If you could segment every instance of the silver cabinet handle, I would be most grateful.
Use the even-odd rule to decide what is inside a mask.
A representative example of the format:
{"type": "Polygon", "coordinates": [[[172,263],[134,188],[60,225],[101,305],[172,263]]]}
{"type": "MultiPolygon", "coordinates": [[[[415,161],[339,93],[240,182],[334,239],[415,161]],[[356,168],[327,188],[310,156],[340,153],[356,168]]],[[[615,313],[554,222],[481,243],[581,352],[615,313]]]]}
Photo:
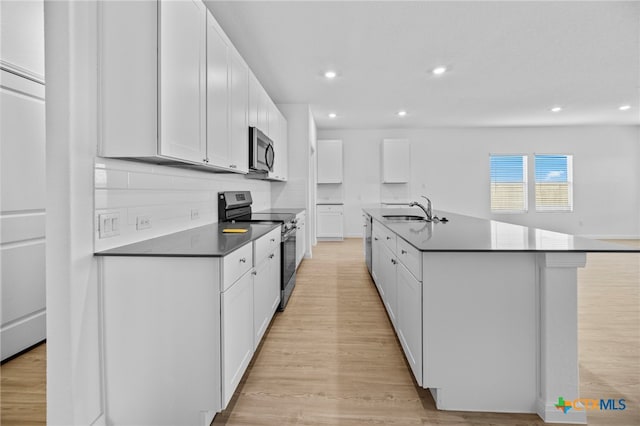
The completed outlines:
{"type": "Polygon", "coordinates": [[[246,258],[242,258],[238,260],[241,262],[242,263],[246,263],[246,258]]]}
{"type": "Polygon", "coordinates": [[[401,254],[407,254],[407,251],[403,249],[401,250],[401,254]]]}
{"type": "Polygon", "coordinates": [[[391,263],[395,265],[396,263],[397,265],[397,261],[395,259],[391,259],[391,263]]]}
{"type": "Polygon", "coordinates": [[[256,274],[257,276],[257,270],[256,272],[255,270],[250,273],[255,276],[256,274]]]}
{"type": "Polygon", "coordinates": [[[392,239],[388,236],[385,238],[388,240],[392,239]]]}
{"type": "Polygon", "coordinates": [[[235,168],[233,169],[237,168],[237,165],[233,164],[232,164],[231,163],[230,168],[235,168]]]}
{"type": "Polygon", "coordinates": [[[273,253],[269,255],[269,259],[275,258],[273,257],[275,256],[273,253]]]}
{"type": "Polygon", "coordinates": [[[275,238],[273,238],[269,240],[272,242],[275,242],[275,238]]]}
{"type": "Polygon", "coordinates": [[[379,240],[378,237],[374,237],[374,240],[377,241],[379,240]]]}

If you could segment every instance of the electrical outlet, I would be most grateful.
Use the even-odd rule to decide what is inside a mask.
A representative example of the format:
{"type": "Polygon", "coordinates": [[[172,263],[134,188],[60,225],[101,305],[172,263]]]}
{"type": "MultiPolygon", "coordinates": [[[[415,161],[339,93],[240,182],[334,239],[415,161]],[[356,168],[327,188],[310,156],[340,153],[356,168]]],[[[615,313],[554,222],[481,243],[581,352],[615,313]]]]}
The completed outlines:
{"type": "Polygon", "coordinates": [[[110,213],[106,214],[101,214],[98,216],[99,238],[106,238],[115,236],[119,235],[119,213],[110,213]]]}
{"type": "Polygon", "coordinates": [[[139,230],[147,229],[152,227],[151,223],[151,219],[150,216],[137,216],[136,225],[136,229],[139,230]]]}
{"type": "Polygon", "coordinates": [[[199,210],[197,209],[192,209],[191,212],[191,220],[195,220],[199,219],[199,210]]]}

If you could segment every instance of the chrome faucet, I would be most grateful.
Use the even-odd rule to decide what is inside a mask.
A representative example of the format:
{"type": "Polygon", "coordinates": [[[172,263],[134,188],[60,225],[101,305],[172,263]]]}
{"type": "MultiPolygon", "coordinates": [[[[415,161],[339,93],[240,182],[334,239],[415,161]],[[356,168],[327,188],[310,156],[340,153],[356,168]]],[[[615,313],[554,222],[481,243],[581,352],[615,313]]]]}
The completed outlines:
{"type": "Polygon", "coordinates": [[[432,221],[433,220],[432,213],[432,204],[429,198],[425,197],[427,196],[422,196],[423,199],[424,197],[427,201],[427,206],[426,208],[420,203],[416,201],[411,202],[409,205],[410,207],[417,206],[421,208],[424,212],[428,221],[432,221]]]}

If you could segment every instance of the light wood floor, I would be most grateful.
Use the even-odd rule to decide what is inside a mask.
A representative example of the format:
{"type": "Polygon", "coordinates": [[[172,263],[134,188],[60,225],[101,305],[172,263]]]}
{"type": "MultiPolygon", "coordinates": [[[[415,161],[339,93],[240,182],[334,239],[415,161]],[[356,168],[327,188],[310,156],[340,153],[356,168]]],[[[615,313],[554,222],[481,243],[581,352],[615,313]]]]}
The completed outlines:
{"type": "MultiPolygon", "coordinates": [[[[360,238],[338,243],[320,243],[314,250],[314,258],[305,260],[298,272],[296,289],[285,312],[277,314],[227,410],[217,416],[212,424],[243,425],[350,425],[377,424],[425,425],[535,425],[544,423],[535,415],[449,412],[436,410],[430,394],[415,385],[389,321],[364,264],[360,238]]],[[[626,411],[594,411],[589,413],[589,425],[640,425],[640,254],[589,254],[586,268],[579,272],[579,321],[581,396],[588,398],[625,398],[627,407],[626,411]]],[[[44,424],[45,411],[44,392],[45,345],[2,366],[2,425],[44,424]]]]}

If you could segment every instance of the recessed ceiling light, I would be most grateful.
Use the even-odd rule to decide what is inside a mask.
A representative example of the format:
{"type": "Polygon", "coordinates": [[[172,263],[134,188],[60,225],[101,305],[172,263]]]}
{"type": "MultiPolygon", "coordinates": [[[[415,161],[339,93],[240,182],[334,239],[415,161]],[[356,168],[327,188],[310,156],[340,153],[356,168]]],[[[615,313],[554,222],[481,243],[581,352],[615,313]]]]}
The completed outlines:
{"type": "Polygon", "coordinates": [[[401,110],[397,112],[397,115],[401,117],[403,117],[407,115],[407,112],[405,110],[401,110]]]}
{"type": "Polygon", "coordinates": [[[549,111],[556,113],[561,111],[564,109],[561,107],[557,106],[550,109],[552,110],[549,111]]]}
{"type": "Polygon", "coordinates": [[[623,105],[619,107],[619,110],[624,111],[628,110],[632,107],[629,105],[623,105]]]}
{"type": "Polygon", "coordinates": [[[447,67],[443,66],[439,66],[430,71],[435,75],[440,75],[444,74],[447,70],[447,67]]]}
{"type": "Polygon", "coordinates": [[[334,71],[330,70],[324,73],[324,76],[328,79],[332,79],[336,77],[337,75],[338,74],[334,71]]]}
{"type": "Polygon", "coordinates": [[[330,113],[327,115],[331,118],[336,118],[337,114],[336,116],[336,113],[330,113]]]}

